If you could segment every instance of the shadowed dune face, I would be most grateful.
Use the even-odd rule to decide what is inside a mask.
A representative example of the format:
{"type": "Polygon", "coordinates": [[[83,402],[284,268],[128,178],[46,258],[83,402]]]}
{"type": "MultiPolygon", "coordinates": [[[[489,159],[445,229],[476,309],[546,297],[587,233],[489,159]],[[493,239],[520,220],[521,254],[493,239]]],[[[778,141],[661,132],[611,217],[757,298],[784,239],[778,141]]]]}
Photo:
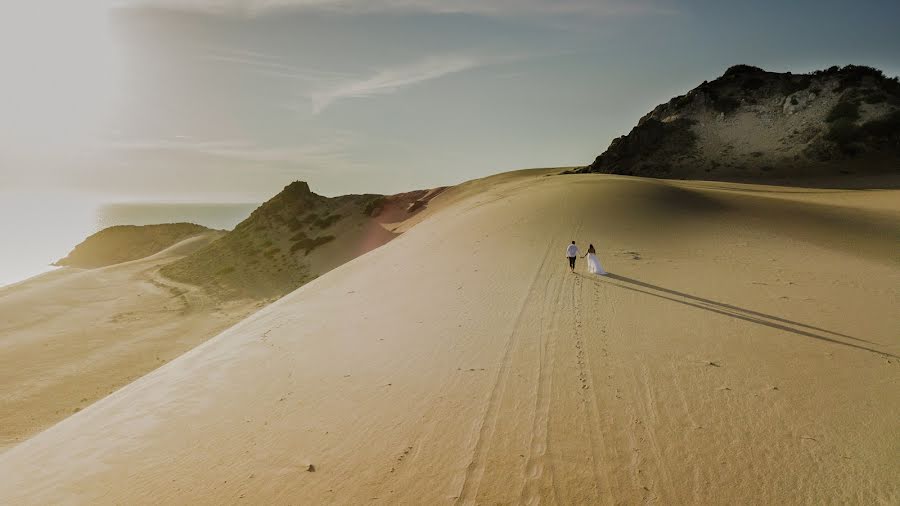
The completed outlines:
{"type": "Polygon", "coordinates": [[[0,456],[0,503],[95,502],[413,504],[533,503],[586,504],[659,502],[665,504],[893,502],[900,494],[895,481],[899,402],[897,266],[885,235],[897,232],[895,193],[888,208],[823,206],[815,197],[784,192],[774,198],[732,189],[594,175],[546,177],[540,172],[525,172],[463,184],[434,198],[419,223],[389,243],[329,272],[172,362],[0,456]],[[563,250],[571,240],[594,245],[611,277],[603,278],[568,272],[563,250]]]}
{"type": "Polygon", "coordinates": [[[719,198],[714,193],[679,187],[674,184],[659,180],[613,177],[600,181],[583,180],[573,182],[572,188],[586,186],[587,191],[596,191],[598,198],[589,200],[591,207],[585,209],[586,212],[602,213],[608,216],[616,216],[618,220],[625,223],[643,225],[645,221],[670,222],[677,225],[679,221],[692,226],[690,219],[729,211],[733,207],[729,200],[719,198]]]}
{"type": "Polygon", "coordinates": [[[755,195],[735,199],[735,211],[746,214],[746,218],[756,227],[770,227],[775,232],[785,237],[791,237],[816,244],[825,248],[840,250],[849,254],[866,256],[889,263],[894,263],[899,260],[896,246],[900,240],[900,213],[835,207],[819,203],[761,200],[755,195]]]}
{"type": "MultiPolygon", "coordinates": [[[[572,189],[584,186],[597,193],[597,198],[587,198],[583,210],[585,216],[593,216],[609,233],[626,234],[630,230],[639,230],[652,240],[652,235],[686,234],[685,239],[716,232],[708,227],[722,231],[733,227],[814,243],[825,248],[839,250],[856,255],[864,255],[890,263],[898,261],[896,246],[900,240],[900,212],[836,206],[802,200],[806,194],[817,195],[813,189],[795,194],[789,188],[780,193],[776,187],[767,191],[787,198],[768,198],[758,188],[746,188],[740,191],[720,191],[695,185],[689,182],[610,177],[599,180],[583,179],[572,183],[572,189]]],[[[850,191],[843,192],[831,191],[830,194],[863,193],[850,191]]],[[[876,193],[897,194],[890,190],[876,193]]]]}

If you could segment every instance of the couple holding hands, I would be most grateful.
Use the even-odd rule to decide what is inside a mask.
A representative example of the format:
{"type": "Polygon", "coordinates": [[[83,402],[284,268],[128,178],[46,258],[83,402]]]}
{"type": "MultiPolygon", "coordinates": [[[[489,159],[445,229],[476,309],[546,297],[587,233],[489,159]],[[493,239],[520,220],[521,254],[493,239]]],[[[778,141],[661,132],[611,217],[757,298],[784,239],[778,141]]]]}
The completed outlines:
{"type": "MultiPolygon", "coordinates": [[[[596,255],[596,251],[593,245],[590,244],[586,253],[581,258],[587,257],[588,269],[591,274],[603,275],[607,274],[602,267],[596,255]]],[[[580,252],[574,240],[566,249],[566,254],[571,271],[574,272],[576,260],[580,252]]]]}

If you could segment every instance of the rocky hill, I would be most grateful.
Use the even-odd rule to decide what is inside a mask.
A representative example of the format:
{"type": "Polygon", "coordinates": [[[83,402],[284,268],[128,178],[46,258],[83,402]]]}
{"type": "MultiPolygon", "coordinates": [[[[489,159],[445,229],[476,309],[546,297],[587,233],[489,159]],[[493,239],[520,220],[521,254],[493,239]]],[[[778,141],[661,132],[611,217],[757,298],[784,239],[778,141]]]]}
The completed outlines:
{"type": "Polygon", "coordinates": [[[90,236],[77,246],[64,258],[56,262],[55,265],[85,268],[96,268],[147,257],[190,237],[207,232],[213,232],[209,228],[189,223],[165,224],[137,226],[130,225],[109,227],[90,236]]]}
{"type": "Polygon", "coordinates": [[[590,165],[574,172],[594,172],[670,178],[746,180],[803,176],[828,176],[852,173],[897,173],[900,169],[900,85],[897,78],[886,78],[880,70],[862,66],[835,67],[809,74],[776,73],[745,65],[730,68],[720,77],[658,106],[640,120],[628,135],[614,139],[607,150],[590,165]]]}
{"type": "Polygon", "coordinates": [[[294,182],[273,198],[262,205],[224,237],[204,248],[163,268],[162,274],[174,280],[202,286],[212,293],[225,298],[247,297],[260,298],[278,297],[338,266],[393,239],[396,235],[393,231],[394,225],[417,213],[442,189],[424,190],[390,196],[369,194],[340,196],[331,198],[314,194],[306,182],[294,182]]]}

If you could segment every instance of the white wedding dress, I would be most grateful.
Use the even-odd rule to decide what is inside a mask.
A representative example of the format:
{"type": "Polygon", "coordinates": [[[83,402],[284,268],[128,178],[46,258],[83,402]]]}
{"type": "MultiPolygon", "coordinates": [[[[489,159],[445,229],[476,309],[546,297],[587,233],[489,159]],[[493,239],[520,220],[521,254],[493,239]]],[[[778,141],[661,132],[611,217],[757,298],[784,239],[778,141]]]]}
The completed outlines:
{"type": "Polygon", "coordinates": [[[587,253],[587,262],[589,271],[591,274],[604,275],[608,273],[603,269],[597,256],[593,253],[587,253]]]}

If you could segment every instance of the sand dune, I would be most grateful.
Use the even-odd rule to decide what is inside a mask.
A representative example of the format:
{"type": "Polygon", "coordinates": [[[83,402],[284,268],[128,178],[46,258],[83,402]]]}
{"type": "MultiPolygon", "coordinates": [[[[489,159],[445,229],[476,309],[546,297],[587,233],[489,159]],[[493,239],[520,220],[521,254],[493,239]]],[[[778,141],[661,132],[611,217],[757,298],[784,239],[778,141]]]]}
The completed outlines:
{"type": "Polygon", "coordinates": [[[441,193],[403,236],[320,277],[184,355],[0,455],[0,504],[230,504],[491,504],[502,503],[597,504],[744,504],[897,503],[900,499],[900,395],[900,316],[898,312],[900,192],[836,192],[827,198],[795,189],[660,181],[598,175],[552,176],[546,171],[526,171],[468,183],[441,193]],[[611,277],[569,273],[562,251],[572,238],[583,247],[593,241],[611,277]]]}
{"type": "Polygon", "coordinates": [[[0,290],[0,405],[0,451],[83,408],[229,327],[256,309],[256,302],[213,303],[200,289],[176,283],[158,276],[159,267],[205,246],[223,234],[219,232],[207,232],[184,240],[147,258],[93,270],[65,268],[0,290]]]}
{"type": "MultiPolygon", "coordinates": [[[[123,263],[129,261],[141,259],[160,252],[189,238],[202,234],[217,232],[204,226],[184,222],[150,225],[122,225],[107,227],[91,235],[79,244],[65,257],[54,264],[58,266],[67,266],[90,269],[123,263]]],[[[207,236],[223,236],[224,232],[207,236]]]]}

